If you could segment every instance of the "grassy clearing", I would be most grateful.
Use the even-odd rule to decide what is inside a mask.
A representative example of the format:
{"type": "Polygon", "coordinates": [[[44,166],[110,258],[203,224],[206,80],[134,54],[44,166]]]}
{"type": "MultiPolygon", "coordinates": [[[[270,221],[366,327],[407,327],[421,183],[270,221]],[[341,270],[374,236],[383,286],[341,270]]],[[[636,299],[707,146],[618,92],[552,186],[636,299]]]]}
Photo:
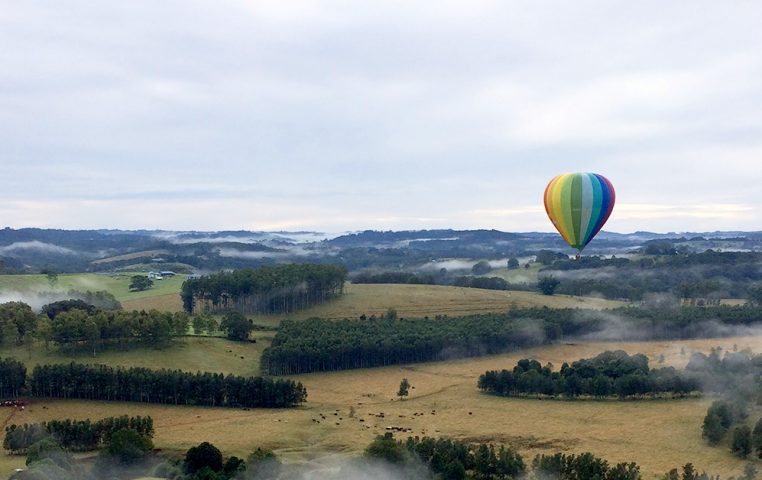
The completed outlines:
{"type": "Polygon", "coordinates": [[[149,250],[120,255],[99,259],[90,263],[95,264],[102,264],[123,261],[131,260],[139,258],[154,257],[166,254],[168,253],[168,250],[162,249],[157,249],[155,250],[149,250]]]}
{"type": "MultiPolygon", "coordinates": [[[[623,305],[619,302],[587,297],[576,297],[560,295],[546,296],[532,292],[502,291],[431,285],[365,284],[354,285],[347,282],[344,295],[337,299],[310,309],[287,315],[258,316],[257,323],[276,325],[285,318],[303,319],[311,317],[336,318],[355,318],[361,315],[381,315],[391,308],[395,308],[401,317],[414,317],[501,312],[513,307],[547,306],[551,307],[610,308],[623,305]]],[[[106,290],[113,294],[128,310],[155,309],[163,311],[182,311],[182,304],[179,294],[185,275],[155,281],[151,289],[141,292],[129,292],[130,274],[83,274],[59,275],[55,288],[59,290],[106,290]]],[[[48,291],[52,288],[44,275],[0,275],[0,292],[31,292],[48,291]]]]}
{"type": "MultiPolygon", "coordinates": [[[[351,455],[359,453],[376,435],[384,432],[387,425],[413,429],[410,435],[447,436],[466,440],[504,443],[518,448],[528,461],[537,453],[590,451],[612,462],[635,461],[640,464],[646,480],[687,462],[724,477],[741,473],[744,463],[731,455],[727,448],[709,448],[700,437],[700,424],[711,399],[632,401],[548,401],[496,397],[480,393],[475,387],[476,379],[486,370],[512,367],[519,358],[530,356],[544,362],[560,363],[594,355],[608,349],[622,349],[632,353],[645,353],[655,362],[662,354],[666,365],[684,366],[692,351],[707,351],[712,347],[762,350],[762,336],[674,342],[649,342],[560,344],[497,356],[404,366],[306,375],[294,377],[305,384],[309,393],[308,403],[301,408],[284,410],[245,410],[158,406],[109,402],[52,401],[36,402],[23,412],[0,410],[5,421],[12,412],[14,423],[32,422],[58,418],[99,418],[112,415],[152,415],[156,423],[156,446],[170,452],[180,452],[202,441],[211,441],[226,453],[242,456],[259,446],[272,447],[288,462],[310,463],[326,454],[351,455]],[[393,397],[403,376],[413,385],[409,399],[400,402],[393,397]],[[355,409],[354,419],[349,417],[350,406],[355,409]]],[[[151,360],[171,369],[189,363],[181,355],[156,355],[151,360]]],[[[19,464],[19,460],[0,455],[0,475],[19,464]]],[[[221,366],[230,362],[229,370],[235,374],[244,365],[222,358],[213,362],[221,366]]],[[[210,354],[208,348],[198,348],[201,361],[210,354]]],[[[762,413],[752,414],[752,422],[762,413]]]]}
{"type": "Polygon", "coordinates": [[[149,310],[154,309],[159,311],[176,312],[183,311],[182,299],[178,293],[165,294],[121,301],[124,310],[149,310]]]}
{"type": "Polygon", "coordinates": [[[30,350],[24,347],[0,347],[0,357],[14,357],[26,364],[29,370],[39,364],[66,363],[74,361],[84,363],[100,363],[114,366],[179,369],[187,371],[209,371],[236,374],[246,376],[255,376],[259,374],[259,363],[262,352],[270,343],[272,332],[254,332],[253,336],[257,343],[235,342],[223,338],[207,337],[184,337],[176,340],[171,346],[161,349],[138,348],[125,350],[112,349],[100,352],[94,357],[86,351],[76,354],[61,354],[52,345],[47,351],[41,344],[30,350]]]}

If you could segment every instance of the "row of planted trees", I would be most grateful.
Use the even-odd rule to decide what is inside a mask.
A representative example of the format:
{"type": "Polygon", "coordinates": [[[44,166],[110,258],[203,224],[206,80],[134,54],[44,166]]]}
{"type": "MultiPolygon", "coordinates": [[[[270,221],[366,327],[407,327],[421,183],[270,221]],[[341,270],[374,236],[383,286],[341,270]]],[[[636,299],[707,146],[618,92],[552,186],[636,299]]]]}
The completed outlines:
{"type": "Polygon", "coordinates": [[[29,380],[30,393],[34,396],[99,400],[108,400],[183,405],[197,405],[223,407],[262,407],[269,408],[292,407],[306,400],[307,393],[303,385],[290,380],[259,377],[246,377],[206,372],[193,373],[176,370],[152,370],[137,367],[127,368],[70,363],[65,365],[47,365],[35,367],[29,380]]]}
{"type": "Polygon", "coordinates": [[[12,358],[0,359],[0,397],[5,398],[15,398],[22,394],[26,385],[27,370],[24,364],[12,358]]]}
{"type": "Polygon", "coordinates": [[[537,328],[534,324],[517,319],[508,319],[504,314],[428,319],[373,318],[365,320],[348,320],[334,321],[315,318],[302,321],[283,321],[271,345],[262,353],[261,368],[263,373],[277,375],[371,367],[438,360],[454,357],[479,356],[537,344],[557,335],[557,325],[551,324],[537,328]]]}
{"type": "Polygon", "coordinates": [[[125,415],[118,417],[109,417],[96,421],[67,419],[20,425],[12,424],[6,427],[3,447],[14,455],[25,454],[30,446],[50,436],[63,447],[73,451],[87,451],[100,448],[117,431],[123,429],[129,429],[150,437],[154,435],[153,420],[150,416],[144,416],[129,417],[125,415]]]}
{"type": "Polygon", "coordinates": [[[575,309],[513,309],[505,313],[455,317],[405,319],[393,317],[335,321],[319,319],[283,321],[270,346],[263,353],[261,366],[263,373],[276,375],[370,367],[494,354],[577,336],[603,334],[607,339],[632,340],[701,338],[728,335],[734,331],[730,326],[762,324],[762,308],[749,306],[721,307],[678,307],[671,309],[649,308],[620,308],[606,311],[575,309]],[[612,329],[612,318],[619,320],[612,329]]]}
{"type": "Polygon", "coordinates": [[[24,394],[36,397],[138,402],[180,405],[197,405],[223,407],[253,407],[276,408],[296,406],[306,400],[307,394],[305,387],[300,383],[285,379],[275,379],[260,377],[246,377],[206,372],[189,373],[178,370],[152,370],[138,367],[126,368],[101,365],[86,365],[74,363],[36,366],[28,377],[23,363],[10,359],[0,361],[0,382],[7,398],[24,394]]]}
{"type": "Polygon", "coordinates": [[[407,466],[406,474],[399,477],[422,478],[430,477],[425,473],[433,473],[437,478],[452,479],[475,478],[487,480],[496,479],[511,479],[524,477],[526,466],[520,454],[511,448],[502,446],[498,449],[488,444],[480,444],[476,445],[446,438],[416,437],[408,437],[406,441],[396,440],[390,432],[376,438],[365,450],[366,456],[384,460],[392,464],[401,464],[407,466]]]}
{"type": "Polygon", "coordinates": [[[243,269],[230,272],[224,272],[187,280],[182,284],[181,295],[185,310],[190,313],[197,311],[220,312],[230,309],[249,314],[270,314],[287,313],[311,307],[342,294],[347,272],[342,266],[307,264],[290,264],[256,269],[243,269]]]}

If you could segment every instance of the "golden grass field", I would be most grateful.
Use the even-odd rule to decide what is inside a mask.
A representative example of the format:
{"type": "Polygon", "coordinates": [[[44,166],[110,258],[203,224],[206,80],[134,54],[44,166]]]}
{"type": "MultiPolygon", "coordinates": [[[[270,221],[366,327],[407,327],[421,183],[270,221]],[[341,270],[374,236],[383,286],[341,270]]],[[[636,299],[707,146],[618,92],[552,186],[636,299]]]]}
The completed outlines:
{"type": "MultiPolygon", "coordinates": [[[[562,295],[546,296],[532,292],[490,290],[458,287],[426,285],[376,284],[356,284],[346,283],[343,296],[321,305],[288,315],[279,315],[257,316],[256,323],[276,325],[285,318],[302,319],[317,317],[337,319],[348,318],[356,318],[363,314],[380,316],[390,308],[395,308],[401,317],[416,317],[433,316],[441,314],[451,315],[464,315],[482,313],[502,312],[514,307],[523,307],[546,306],[554,308],[613,308],[624,304],[620,302],[589,297],[575,297],[562,295]]],[[[168,311],[182,311],[182,304],[179,294],[164,294],[125,301],[122,302],[124,309],[154,309],[168,311]]]]}
{"type": "MultiPolygon", "coordinates": [[[[302,319],[313,317],[340,319],[383,314],[390,308],[396,309],[399,316],[406,317],[434,316],[439,314],[458,315],[499,312],[515,307],[547,306],[553,308],[612,308],[623,305],[623,302],[590,297],[560,295],[546,296],[535,292],[503,291],[432,285],[374,284],[347,284],[341,297],[318,306],[295,313],[284,315],[258,316],[257,323],[276,325],[285,318],[302,319]]],[[[12,292],[36,292],[54,290],[106,290],[113,294],[126,310],[139,310],[182,311],[182,303],[179,293],[182,284],[186,277],[182,275],[155,281],[153,288],[140,292],[131,292],[128,287],[132,273],[106,274],[81,273],[59,275],[55,286],[51,286],[44,275],[0,275],[0,294],[8,294],[12,292]]],[[[516,276],[537,276],[537,268],[526,270],[496,269],[494,274],[517,282],[516,276]]],[[[724,299],[723,304],[742,304],[744,300],[724,299]]]]}
{"type": "Polygon", "coordinates": [[[261,317],[264,323],[276,323],[285,318],[303,319],[311,317],[317,317],[338,319],[345,318],[356,318],[363,314],[380,316],[390,308],[395,308],[399,317],[420,317],[444,314],[452,316],[485,313],[502,312],[515,307],[532,307],[547,306],[551,308],[613,308],[624,304],[620,302],[588,297],[575,297],[562,295],[546,296],[535,292],[504,291],[432,285],[376,284],[355,284],[347,283],[341,297],[310,309],[287,315],[276,315],[261,317]]]}
{"type": "MultiPolygon", "coordinates": [[[[243,455],[260,446],[272,448],[286,461],[303,463],[316,462],[326,454],[355,455],[388,426],[408,427],[413,431],[396,436],[418,435],[445,436],[467,440],[504,443],[518,448],[528,463],[535,454],[590,451],[612,462],[636,461],[647,480],[690,461],[705,471],[726,476],[740,474],[744,463],[731,455],[727,447],[709,447],[701,438],[700,425],[711,399],[624,401],[562,401],[504,398],[481,394],[475,387],[478,376],[488,369],[511,368],[519,358],[530,357],[557,365],[612,349],[647,354],[655,367],[660,355],[664,355],[664,364],[683,367],[692,351],[707,351],[712,347],[762,350],[762,336],[673,342],[598,342],[544,346],[510,354],[471,359],[340,372],[303,375],[294,377],[305,384],[309,393],[308,402],[300,408],[281,410],[240,410],[79,401],[45,401],[32,403],[26,411],[0,410],[0,417],[4,423],[34,422],[55,418],[99,418],[112,415],[150,415],[155,419],[157,448],[179,453],[202,441],[210,441],[228,455],[243,455]],[[399,402],[394,395],[403,376],[409,379],[413,387],[410,398],[399,402]],[[355,409],[354,418],[350,418],[350,406],[355,409]]],[[[229,350],[229,342],[209,339],[197,346],[202,358],[217,349],[229,350]]],[[[183,355],[163,355],[161,365],[172,369],[188,366],[183,355]]],[[[22,458],[0,456],[0,475],[24,463],[22,458]]],[[[249,367],[233,362],[232,373],[244,373],[249,367]]],[[[749,421],[754,422],[762,412],[754,412],[749,421]]]]}
{"type": "Polygon", "coordinates": [[[178,312],[183,311],[182,301],[178,292],[158,295],[122,301],[121,303],[124,310],[150,310],[154,309],[159,311],[178,312]]]}

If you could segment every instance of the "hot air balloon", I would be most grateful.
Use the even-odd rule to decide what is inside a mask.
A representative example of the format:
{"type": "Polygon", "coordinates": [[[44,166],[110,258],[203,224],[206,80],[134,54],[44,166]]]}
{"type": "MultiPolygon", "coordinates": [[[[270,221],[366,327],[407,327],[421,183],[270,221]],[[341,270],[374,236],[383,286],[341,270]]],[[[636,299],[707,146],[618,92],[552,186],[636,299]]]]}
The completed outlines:
{"type": "Polygon", "coordinates": [[[566,173],[554,177],[545,189],[544,200],[546,211],[553,224],[567,243],[581,252],[584,248],[601,229],[609,217],[613,209],[615,201],[615,191],[610,181],[602,175],[591,173],[566,173]]]}

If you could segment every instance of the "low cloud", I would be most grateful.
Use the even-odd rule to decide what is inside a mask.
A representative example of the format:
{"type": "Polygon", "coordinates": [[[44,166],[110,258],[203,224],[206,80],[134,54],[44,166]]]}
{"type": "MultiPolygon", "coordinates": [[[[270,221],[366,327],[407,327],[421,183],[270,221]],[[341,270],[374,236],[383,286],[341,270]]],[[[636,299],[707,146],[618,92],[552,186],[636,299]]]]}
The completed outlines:
{"type": "Polygon", "coordinates": [[[281,248],[277,251],[249,251],[226,247],[217,249],[220,256],[224,257],[250,259],[263,259],[268,258],[277,259],[281,258],[302,257],[310,256],[315,254],[315,252],[294,245],[293,247],[281,248]]]}
{"type": "Polygon", "coordinates": [[[439,271],[442,267],[449,271],[466,270],[471,270],[473,266],[478,261],[474,260],[454,259],[450,259],[446,260],[438,260],[429,262],[420,266],[419,269],[423,271],[439,271]]]}
{"type": "MultiPolygon", "coordinates": [[[[645,325],[636,318],[630,318],[608,311],[580,311],[575,314],[587,320],[597,320],[600,324],[600,328],[596,331],[574,337],[574,340],[583,341],[643,341],[661,339],[700,338],[749,337],[762,335],[762,326],[756,325],[730,325],[717,320],[695,322],[675,330],[668,331],[657,328],[652,328],[645,325]]],[[[678,304],[673,297],[671,302],[667,295],[662,295],[662,303],[653,307],[668,309],[678,304]]]]}
{"type": "Polygon", "coordinates": [[[236,243],[249,244],[292,243],[296,244],[317,242],[328,239],[335,238],[345,233],[300,232],[247,232],[247,235],[215,235],[217,234],[163,232],[155,235],[155,236],[174,244],[181,245],[199,243],[236,243]]]}
{"type": "Polygon", "coordinates": [[[72,295],[65,291],[61,290],[38,292],[32,292],[10,291],[0,292],[0,304],[10,302],[22,302],[30,306],[36,312],[40,312],[43,306],[53,302],[72,299],[81,299],[76,294],[72,295]]]}
{"type": "Polygon", "coordinates": [[[512,274],[510,278],[509,283],[514,284],[536,284],[538,279],[536,275],[532,273],[519,272],[512,274]]]}
{"type": "MultiPolygon", "coordinates": [[[[543,270],[541,275],[551,275],[561,280],[596,280],[616,278],[621,278],[624,271],[628,277],[634,277],[644,279],[653,277],[658,272],[646,270],[639,270],[629,269],[625,270],[615,267],[601,267],[603,268],[591,269],[565,270],[543,270]]],[[[683,269],[684,272],[690,269],[683,269]]]]}
{"type": "Polygon", "coordinates": [[[189,235],[170,233],[164,233],[156,235],[156,236],[173,244],[182,245],[200,243],[233,243],[256,244],[262,243],[267,237],[263,234],[253,234],[250,236],[205,236],[189,235]]]}
{"type": "Polygon", "coordinates": [[[283,258],[290,256],[287,252],[255,251],[245,251],[232,248],[221,248],[217,250],[218,254],[223,257],[248,259],[283,258]]]}
{"type": "Polygon", "coordinates": [[[560,280],[575,280],[598,279],[603,279],[616,278],[622,273],[617,271],[617,269],[613,267],[602,267],[604,268],[592,269],[566,270],[543,270],[541,276],[552,276],[560,280]]]}
{"type": "Polygon", "coordinates": [[[30,252],[34,252],[58,254],[71,255],[78,255],[78,252],[71,249],[52,244],[34,240],[35,241],[15,242],[6,246],[0,247],[0,255],[13,256],[21,252],[27,253],[30,252]]]}

